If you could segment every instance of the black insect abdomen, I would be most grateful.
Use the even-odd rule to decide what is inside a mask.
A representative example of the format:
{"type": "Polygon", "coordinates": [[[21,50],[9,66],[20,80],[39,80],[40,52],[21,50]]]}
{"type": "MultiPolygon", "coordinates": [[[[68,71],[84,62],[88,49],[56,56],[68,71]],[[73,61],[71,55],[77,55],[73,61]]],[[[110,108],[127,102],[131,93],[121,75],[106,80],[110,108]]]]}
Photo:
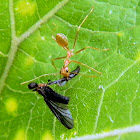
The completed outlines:
{"type": "Polygon", "coordinates": [[[69,97],[63,96],[57,93],[50,88],[51,87],[45,86],[45,94],[47,99],[50,100],[61,103],[66,104],[68,104],[69,100],[69,97]]]}

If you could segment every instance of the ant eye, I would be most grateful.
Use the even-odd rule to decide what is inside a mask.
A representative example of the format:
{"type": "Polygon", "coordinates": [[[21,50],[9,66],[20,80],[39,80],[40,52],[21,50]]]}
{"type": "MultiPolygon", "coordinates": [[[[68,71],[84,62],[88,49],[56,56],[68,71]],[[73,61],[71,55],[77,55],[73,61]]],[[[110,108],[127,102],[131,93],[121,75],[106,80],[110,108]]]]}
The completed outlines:
{"type": "Polygon", "coordinates": [[[65,71],[68,73],[68,70],[65,71]]]}

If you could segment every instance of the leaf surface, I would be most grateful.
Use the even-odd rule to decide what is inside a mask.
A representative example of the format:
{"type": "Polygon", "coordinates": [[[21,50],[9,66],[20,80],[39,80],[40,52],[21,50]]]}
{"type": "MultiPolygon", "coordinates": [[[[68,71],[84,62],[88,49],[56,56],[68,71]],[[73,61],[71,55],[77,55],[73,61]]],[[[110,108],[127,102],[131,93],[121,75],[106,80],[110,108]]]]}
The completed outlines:
{"type": "MultiPolygon", "coordinates": [[[[0,5],[0,81],[0,139],[38,139],[46,139],[50,140],[57,139],[94,139],[140,139],[140,89],[139,85],[140,79],[140,5],[139,0],[114,0],[100,0],[96,1],[86,0],[82,1],[78,0],[58,0],[52,1],[46,0],[15,0],[3,1],[1,0],[0,5]],[[45,103],[42,97],[35,92],[30,91],[27,87],[27,84],[21,86],[21,83],[32,79],[43,74],[58,73],[63,65],[63,60],[55,60],[56,71],[52,64],[52,59],[64,56],[68,53],[52,39],[52,34],[62,33],[67,36],[69,43],[69,48],[72,49],[73,44],[78,27],[89,12],[93,6],[94,10],[89,16],[81,28],[75,48],[75,52],[87,46],[103,49],[109,49],[108,51],[87,49],[76,55],[70,59],[76,60],[96,69],[102,73],[101,75],[81,65],[81,74],[91,76],[96,75],[96,78],[89,78],[80,74],[66,84],[62,88],[55,85],[51,87],[58,93],[70,97],[69,109],[73,116],[75,125],[73,129],[67,130],[55,117],[45,103]]],[[[47,83],[48,79],[55,80],[59,79],[60,75],[54,76],[50,75],[36,80],[37,83],[47,83]]],[[[78,64],[72,63],[69,66],[71,70],[74,70],[78,64]]]]}

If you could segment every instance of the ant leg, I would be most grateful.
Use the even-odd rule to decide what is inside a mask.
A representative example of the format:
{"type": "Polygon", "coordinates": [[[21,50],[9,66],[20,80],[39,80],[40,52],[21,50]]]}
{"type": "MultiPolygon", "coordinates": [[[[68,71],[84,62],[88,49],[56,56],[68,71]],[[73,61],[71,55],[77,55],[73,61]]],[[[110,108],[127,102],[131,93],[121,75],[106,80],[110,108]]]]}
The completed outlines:
{"type": "Polygon", "coordinates": [[[98,77],[95,75],[91,76],[79,73],[81,75],[89,78],[98,77]]]}
{"type": "Polygon", "coordinates": [[[94,8],[92,6],[92,8],[89,13],[84,19],[80,25],[79,25],[75,38],[73,46],[73,50],[74,50],[76,43],[79,32],[81,27],[88,17],[92,12],[94,8]]]}
{"type": "Polygon", "coordinates": [[[91,48],[91,49],[100,50],[106,51],[110,49],[102,49],[91,47],[87,46],[87,47],[81,49],[72,55],[75,55],[86,49],[91,48]]]}
{"type": "Polygon", "coordinates": [[[52,34],[52,39],[56,41],[56,39],[52,34]]]}
{"type": "Polygon", "coordinates": [[[102,74],[102,73],[92,68],[85,64],[74,60],[70,60],[70,62],[78,63],[79,64],[89,68],[90,69],[100,74],[102,74]]]}
{"type": "Polygon", "coordinates": [[[56,75],[60,73],[49,73],[51,74],[47,74],[41,75],[35,78],[28,81],[22,82],[21,85],[31,82],[42,77],[44,77],[50,75],[56,75]]]}
{"type": "Polygon", "coordinates": [[[54,61],[57,60],[66,58],[68,56],[64,56],[66,57],[63,57],[52,59],[52,64],[55,68],[56,70],[56,67],[54,61]]]}
{"type": "Polygon", "coordinates": [[[95,75],[91,76],[79,73],[74,73],[72,74],[76,74],[84,76],[89,78],[98,77],[95,75]]]}
{"type": "Polygon", "coordinates": [[[54,22],[53,24],[55,27],[52,33],[52,39],[56,41],[55,37],[53,36],[56,30],[56,24],[54,22]]]}

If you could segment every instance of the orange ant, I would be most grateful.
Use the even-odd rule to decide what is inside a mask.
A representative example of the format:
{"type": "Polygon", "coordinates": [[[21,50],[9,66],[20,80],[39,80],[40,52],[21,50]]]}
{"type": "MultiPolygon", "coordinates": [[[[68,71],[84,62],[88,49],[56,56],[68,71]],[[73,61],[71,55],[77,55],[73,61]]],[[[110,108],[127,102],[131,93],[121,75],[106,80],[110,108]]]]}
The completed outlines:
{"type": "Polygon", "coordinates": [[[61,70],[60,73],[62,75],[67,78],[69,77],[70,73],[69,67],[68,67],[71,62],[77,63],[86,67],[87,67],[92,70],[100,74],[102,73],[94,69],[83,63],[73,60],[69,60],[71,57],[75,55],[88,48],[94,49],[97,50],[110,50],[108,49],[100,49],[92,47],[90,47],[88,46],[74,53],[73,52],[75,48],[76,43],[80,29],[83,24],[91,13],[92,13],[93,9],[93,6],[89,13],[84,19],[80,25],[79,25],[76,35],[73,46],[73,49],[71,50],[69,49],[68,44],[68,40],[66,36],[64,34],[60,33],[56,34],[56,39],[52,34],[52,38],[62,47],[67,51],[67,56],[58,58],[52,59],[52,63],[55,68],[56,68],[55,64],[54,63],[55,60],[67,58],[64,61],[64,65],[61,70]]]}
{"type": "MultiPolygon", "coordinates": [[[[79,26],[76,34],[73,46],[73,48],[71,51],[68,46],[68,41],[67,37],[63,34],[61,33],[57,33],[56,35],[56,39],[52,34],[52,38],[62,47],[67,51],[67,56],[62,57],[58,58],[52,59],[52,63],[55,68],[57,67],[55,66],[54,61],[57,60],[67,58],[64,61],[64,65],[60,71],[60,75],[62,75],[66,78],[69,79],[70,73],[71,73],[69,69],[69,67],[68,67],[71,62],[77,63],[86,67],[87,67],[92,70],[100,74],[102,73],[98,71],[93,68],[92,68],[85,64],[74,60],[69,60],[71,57],[75,55],[88,48],[94,49],[97,50],[110,50],[108,49],[101,49],[88,46],[84,48],[83,48],[78,51],[74,53],[73,52],[75,48],[76,43],[79,33],[81,27],[88,17],[93,11],[94,8],[92,7],[88,15],[86,15],[86,16],[79,26]]],[[[48,74],[45,74],[40,76],[28,81],[21,83],[22,84],[23,84],[36,80],[36,79],[50,75],[55,75],[58,73],[52,73],[48,74]]],[[[97,77],[95,76],[88,76],[91,77],[97,77]]]]}

